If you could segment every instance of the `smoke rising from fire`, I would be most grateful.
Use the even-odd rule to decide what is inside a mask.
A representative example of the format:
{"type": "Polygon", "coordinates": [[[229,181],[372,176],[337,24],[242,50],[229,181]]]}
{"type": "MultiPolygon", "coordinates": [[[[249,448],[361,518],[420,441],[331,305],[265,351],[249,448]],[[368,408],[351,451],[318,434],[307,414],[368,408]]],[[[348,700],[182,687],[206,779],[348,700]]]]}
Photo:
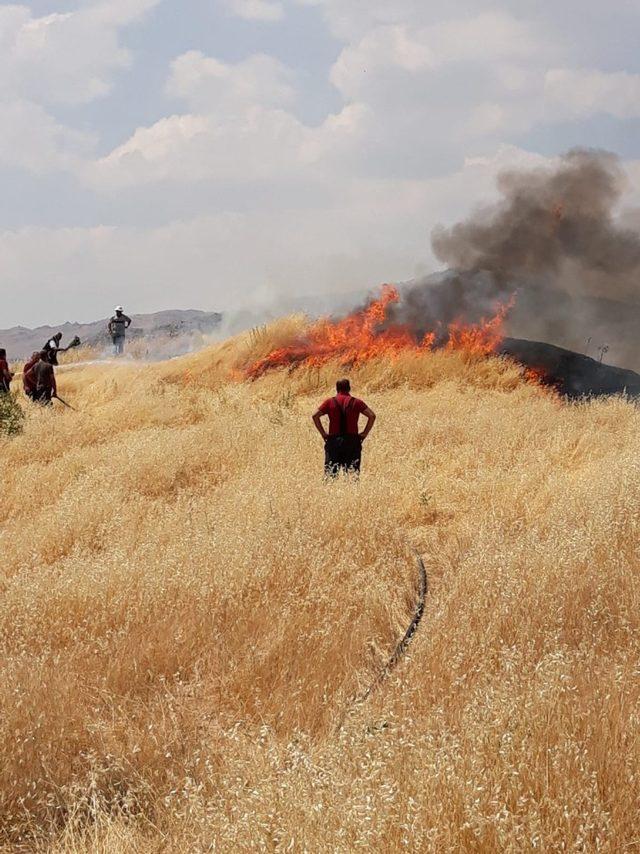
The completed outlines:
{"type": "Polygon", "coordinates": [[[271,368],[320,365],[333,360],[349,366],[382,356],[393,358],[399,353],[444,347],[481,355],[501,351],[505,334],[532,339],[587,353],[590,347],[608,355],[607,361],[633,367],[638,364],[637,330],[640,325],[640,301],[637,294],[640,269],[640,233],[623,227],[617,217],[617,208],[625,186],[625,176],[616,157],[605,152],[573,150],[551,167],[505,172],[497,179],[502,198],[497,204],[474,213],[466,222],[433,231],[432,241],[435,254],[448,268],[443,274],[397,288],[386,286],[363,306],[340,318],[321,318],[299,336],[247,368],[247,375],[257,377],[271,368]]]}
{"type": "Polygon", "coordinates": [[[583,351],[608,346],[608,358],[635,367],[640,361],[640,349],[637,344],[640,315],[640,234],[622,226],[616,216],[618,203],[625,188],[625,176],[617,156],[603,151],[572,150],[553,167],[503,172],[497,179],[502,199],[494,206],[476,211],[469,219],[450,228],[438,227],[431,236],[434,253],[449,269],[439,277],[404,286],[401,301],[390,308],[387,322],[407,324],[418,337],[429,329],[445,329],[452,322],[476,323],[517,292],[516,304],[507,323],[509,334],[538,339],[583,351]]]}

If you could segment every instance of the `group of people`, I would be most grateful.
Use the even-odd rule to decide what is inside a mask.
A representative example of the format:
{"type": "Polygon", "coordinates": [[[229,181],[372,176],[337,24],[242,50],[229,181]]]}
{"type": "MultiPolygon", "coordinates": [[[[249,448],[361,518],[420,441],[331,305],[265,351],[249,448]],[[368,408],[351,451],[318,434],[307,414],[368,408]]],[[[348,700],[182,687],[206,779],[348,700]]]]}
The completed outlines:
{"type": "MultiPolygon", "coordinates": [[[[24,394],[32,401],[45,405],[51,405],[53,399],[57,397],[57,387],[54,367],[58,365],[58,355],[80,345],[81,341],[76,335],[66,348],[62,346],[62,333],[58,332],[48,339],[41,350],[33,352],[30,358],[23,367],[22,377],[24,394]]],[[[131,324],[131,318],[125,315],[122,306],[118,306],[109,321],[108,332],[113,342],[114,354],[119,355],[123,353],[126,331],[131,324]]],[[[0,347],[0,394],[8,394],[11,390],[11,385],[14,375],[10,370],[5,349],[0,347]]]]}
{"type": "MultiPolygon", "coordinates": [[[[336,395],[324,401],[313,415],[312,420],[324,442],[325,454],[325,474],[333,478],[341,471],[359,474],[363,443],[370,432],[377,417],[364,401],[352,396],[349,379],[341,379],[336,384],[336,395]],[[367,419],[364,429],[360,432],[359,421],[361,415],[367,419]],[[326,415],[329,421],[327,430],[322,420],[326,415]]],[[[80,341],[76,338],[65,348],[61,347],[62,333],[57,333],[47,341],[42,350],[34,352],[23,368],[23,386],[25,395],[33,401],[48,406],[57,395],[57,388],[54,368],[58,363],[58,354],[78,345],[80,341]]],[[[126,331],[132,321],[123,312],[122,306],[117,306],[115,315],[110,319],[108,329],[113,341],[115,354],[123,353],[126,331]]],[[[0,348],[0,393],[9,393],[13,375],[9,369],[5,350],[0,348]]]]}
{"type": "MultiPolygon", "coordinates": [[[[22,375],[24,393],[30,400],[49,406],[57,394],[57,389],[54,366],[58,364],[57,356],[59,352],[77,345],[73,342],[66,348],[60,347],[62,333],[58,333],[47,341],[42,350],[33,352],[31,358],[24,364],[22,375]]],[[[7,359],[6,351],[3,347],[0,351],[0,393],[9,394],[14,374],[10,371],[7,359]]]]}

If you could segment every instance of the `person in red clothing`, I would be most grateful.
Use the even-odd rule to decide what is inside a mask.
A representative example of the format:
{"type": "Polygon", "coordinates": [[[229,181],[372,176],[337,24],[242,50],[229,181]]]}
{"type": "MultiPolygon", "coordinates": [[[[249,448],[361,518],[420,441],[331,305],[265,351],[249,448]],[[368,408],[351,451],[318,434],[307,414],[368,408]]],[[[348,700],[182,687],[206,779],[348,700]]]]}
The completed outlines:
{"type": "Polygon", "coordinates": [[[44,405],[51,405],[52,398],[57,396],[57,390],[54,367],[48,360],[46,351],[42,351],[39,358],[25,374],[25,378],[26,382],[34,387],[31,398],[34,402],[38,402],[44,405]]]}
{"type": "Polygon", "coordinates": [[[33,395],[36,389],[36,381],[34,376],[30,373],[31,369],[40,359],[40,351],[33,352],[31,357],[25,364],[23,368],[23,389],[25,394],[28,398],[33,399],[33,395]]]}
{"type": "Polygon", "coordinates": [[[4,348],[0,348],[0,393],[10,393],[10,386],[13,375],[9,369],[9,366],[7,360],[6,351],[4,348]]]}
{"type": "Polygon", "coordinates": [[[312,417],[315,426],[325,442],[325,475],[332,477],[337,476],[340,471],[360,473],[362,444],[370,432],[376,419],[375,413],[361,400],[350,395],[351,387],[348,379],[341,379],[336,384],[337,395],[324,401],[312,417]],[[363,415],[368,419],[363,431],[359,431],[359,415],[363,415]],[[328,433],[322,422],[322,416],[329,416],[329,428],[328,433]]]}

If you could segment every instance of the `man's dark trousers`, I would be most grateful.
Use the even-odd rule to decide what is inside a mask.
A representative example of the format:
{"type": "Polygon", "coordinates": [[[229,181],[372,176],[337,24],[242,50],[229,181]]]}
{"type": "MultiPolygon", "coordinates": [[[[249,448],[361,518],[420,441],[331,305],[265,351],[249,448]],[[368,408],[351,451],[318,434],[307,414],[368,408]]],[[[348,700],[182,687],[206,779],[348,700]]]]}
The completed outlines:
{"type": "Polygon", "coordinates": [[[43,388],[37,389],[32,393],[32,400],[41,404],[42,405],[52,405],[52,401],[53,391],[51,388],[43,388]]]}
{"type": "Polygon", "coordinates": [[[325,443],[325,476],[336,477],[340,471],[359,473],[361,461],[362,441],[358,435],[343,435],[329,436],[325,443]]]}

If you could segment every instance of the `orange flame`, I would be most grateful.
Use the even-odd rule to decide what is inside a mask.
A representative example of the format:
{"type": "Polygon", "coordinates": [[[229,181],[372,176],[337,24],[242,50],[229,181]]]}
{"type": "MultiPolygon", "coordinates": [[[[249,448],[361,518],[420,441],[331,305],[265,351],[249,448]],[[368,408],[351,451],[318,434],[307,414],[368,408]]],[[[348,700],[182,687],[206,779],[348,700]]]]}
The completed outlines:
{"type": "Polygon", "coordinates": [[[530,383],[539,386],[547,391],[552,395],[556,394],[555,384],[553,380],[543,368],[539,367],[525,367],[523,373],[525,379],[530,383]]]}
{"type": "Polygon", "coordinates": [[[505,318],[513,303],[513,298],[506,304],[500,306],[494,316],[477,324],[465,325],[457,322],[450,325],[444,337],[439,329],[428,333],[418,341],[407,326],[386,324],[389,306],[399,301],[400,296],[396,288],[390,285],[384,285],[379,298],[371,300],[364,309],[356,311],[339,320],[322,319],[313,324],[299,340],[290,345],[275,350],[248,367],[247,376],[257,378],[269,370],[281,367],[308,366],[319,366],[333,360],[343,365],[354,366],[380,356],[394,358],[405,352],[423,352],[434,348],[437,339],[446,339],[445,350],[461,350],[480,355],[488,355],[496,350],[502,339],[502,329],[505,318]]]}

